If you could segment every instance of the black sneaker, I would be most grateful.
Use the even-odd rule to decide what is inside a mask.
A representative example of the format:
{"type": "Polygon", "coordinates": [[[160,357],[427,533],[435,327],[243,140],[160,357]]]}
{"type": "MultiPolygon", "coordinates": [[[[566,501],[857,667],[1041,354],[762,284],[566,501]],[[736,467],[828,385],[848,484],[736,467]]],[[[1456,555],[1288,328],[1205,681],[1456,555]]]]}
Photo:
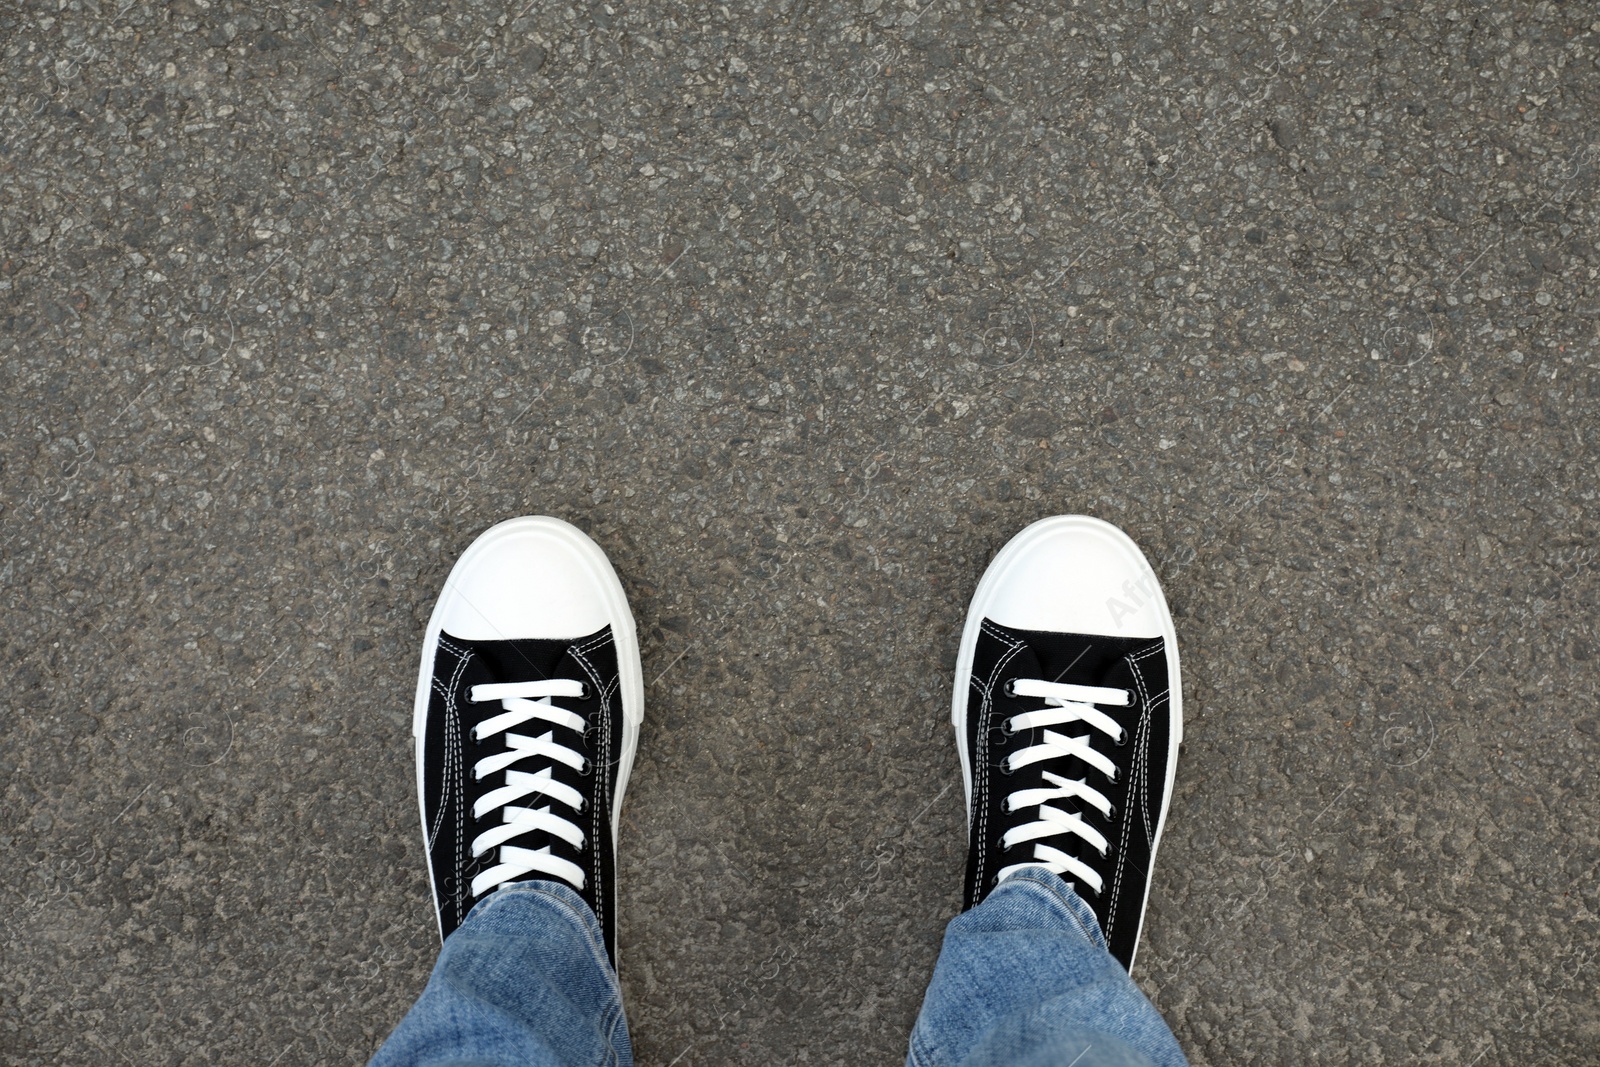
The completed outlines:
{"type": "Polygon", "coordinates": [[[1129,970],[1135,956],[1155,855],[1168,805],[1182,729],[1178,655],[1170,615],[1155,576],[1137,546],[1119,528],[1085,516],[1057,516],[1034,523],[1011,540],[988,567],[971,604],[959,653],[953,711],[968,798],[970,848],[964,907],[975,907],[1006,877],[1024,867],[1044,867],[1063,877],[1094,910],[1113,955],[1129,970]]]}
{"type": "Polygon", "coordinates": [[[524,517],[500,523],[481,535],[455,563],[426,630],[414,715],[419,798],[441,938],[456,930],[476,902],[503,884],[536,879],[560,882],[576,890],[594,911],[615,965],[615,833],[643,715],[643,681],[635,625],[621,584],[602,550],[577,528],[556,518],[524,517]]]}

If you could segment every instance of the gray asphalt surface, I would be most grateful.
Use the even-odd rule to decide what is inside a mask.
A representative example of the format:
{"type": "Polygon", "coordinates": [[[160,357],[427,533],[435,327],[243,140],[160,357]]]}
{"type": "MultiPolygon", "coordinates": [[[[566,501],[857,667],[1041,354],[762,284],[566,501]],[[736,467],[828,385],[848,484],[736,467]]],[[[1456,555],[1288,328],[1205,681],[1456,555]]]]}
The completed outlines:
{"type": "Polygon", "coordinates": [[[498,518],[539,511],[574,520],[611,552],[639,616],[648,718],[621,834],[623,978],[641,1064],[896,1064],[959,891],[964,842],[961,786],[947,710],[959,624],[986,559],[1022,525],[1045,514],[1086,511],[1123,525],[1148,551],[1178,617],[1189,727],[1137,974],[1197,1064],[1600,1064],[1600,714],[1596,707],[1597,440],[1600,436],[1600,17],[1590,3],[901,3],[612,4],[56,1],[0,4],[0,910],[0,1061],[18,1064],[360,1064],[420,991],[436,948],[414,803],[408,718],[422,624],[454,555],[498,518]]]}

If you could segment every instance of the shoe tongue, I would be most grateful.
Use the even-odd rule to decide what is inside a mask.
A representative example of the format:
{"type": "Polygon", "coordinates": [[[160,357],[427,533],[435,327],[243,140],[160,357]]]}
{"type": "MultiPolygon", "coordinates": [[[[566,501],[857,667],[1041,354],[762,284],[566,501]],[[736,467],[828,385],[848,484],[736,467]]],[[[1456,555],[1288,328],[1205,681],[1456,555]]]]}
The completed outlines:
{"type": "Polygon", "coordinates": [[[473,651],[483,674],[493,681],[502,682],[528,681],[550,678],[583,678],[568,654],[573,647],[590,641],[599,634],[572,639],[522,639],[499,641],[475,642],[473,651]]]}
{"type": "Polygon", "coordinates": [[[1133,687],[1133,675],[1128,668],[1129,646],[1148,641],[1129,641],[1125,638],[1103,637],[1081,633],[1057,633],[1031,632],[1026,647],[1016,658],[1016,677],[1039,678],[1046,681],[1061,681],[1067,685],[1090,685],[1121,689],[1133,687]],[[1026,673],[1031,668],[1039,673],[1026,673]]]}

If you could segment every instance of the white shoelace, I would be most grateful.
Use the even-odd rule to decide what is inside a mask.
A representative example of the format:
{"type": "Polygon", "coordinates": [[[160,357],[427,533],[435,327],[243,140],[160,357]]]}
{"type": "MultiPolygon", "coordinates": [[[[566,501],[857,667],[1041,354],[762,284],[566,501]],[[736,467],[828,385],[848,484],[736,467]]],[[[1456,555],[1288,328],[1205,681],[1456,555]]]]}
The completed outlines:
{"type": "Polygon", "coordinates": [[[480,819],[502,808],[502,823],[478,835],[471,844],[474,858],[499,845],[498,864],[474,876],[471,889],[473,897],[536,872],[558,878],[581,890],[586,882],[583,868],[550,852],[549,845],[535,850],[505,843],[529,831],[543,831],[582,849],[586,835],[574,822],[553,812],[550,805],[533,809],[516,802],[538,794],[577,813],[584,808],[583,794],[554,778],[554,761],[581,772],[588,768],[585,756],[553,741],[553,730],[535,738],[508,731],[530,721],[548,722],[582,732],[587,726],[581,715],[552,705],[551,698],[580,698],[586,693],[583,683],[573,680],[545,680],[526,682],[479,685],[471,688],[470,700],[475,703],[499,700],[504,711],[479,723],[472,731],[478,741],[504,733],[505,751],[481,759],[473,766],[475,780],[504,770],[505,784],[485,794],[474,806],[473,817],[480,819]],[[550,764],[535,772],[511,769],[511,765],[529,757],[543,757],[550,764]]]}
{"type": "MultiPolygon", "coordinates": [[[[1037,806],[1039,819],[1008,830],[1001,841],[1005,848],[1034,840],[1033,860],[1006,866],[997,875],[997,884],[1021,869],[1042,866],[1056,874],[1081,882],[1098,894],[1103,888],[1103,877],[1087,865],[1043,840],[1071,833],[1105,856],[1109,846],[1107,838],[1076,813],[1053,806],[1051,801],[1080,800],[1110,818],[1112,802],[1084,779],[1075,780],[1047,771],[1041,771],[1046,786],[1013,791],[1006,799],[1006,812],[1037,806]]],[[[1008,732],[1082,723],[1119,744],[1126,740],[1124,728],[1094,705],[1126,706],[1131,702],[1128,690],[1019,679],[1011,685],[1014,695],[1047,699],[1050,707],[1013,716],[1005,722],[1008,732]]],[[[1075,757],[1102,774],[1110,783],[1118,780],[1118,765],[1093,747],[1092,733],[1073,737],[1045,728],[1038,743],[1016,751],[1003,762],[1008,773],[1031,764],[1060,757],[1075,757]]]]}

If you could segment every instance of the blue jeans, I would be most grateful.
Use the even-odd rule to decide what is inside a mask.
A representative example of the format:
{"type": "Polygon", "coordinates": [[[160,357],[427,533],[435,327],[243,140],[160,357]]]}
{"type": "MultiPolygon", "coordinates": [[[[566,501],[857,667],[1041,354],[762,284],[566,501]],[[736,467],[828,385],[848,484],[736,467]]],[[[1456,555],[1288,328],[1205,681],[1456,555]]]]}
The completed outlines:
{"type": "MultiPolygon", "coordinates": [[[[909,1067],[1180,1067],[1187,1062],[1161,1017],[1108,952],[1093,913],[1061,879],[1039,868],[1014,874],[977,907],[953,919],[910,1042],[909,1067]]],[[[499,1067],[505,1065],[544,1067],[632,1067],[632,1054],[618,984],[594,916],[576,893],[558,882],[526,882],[503,888],[481,902],[446,943],[423,995],[372,1060],[371,1067],[499,1067]]]]}

